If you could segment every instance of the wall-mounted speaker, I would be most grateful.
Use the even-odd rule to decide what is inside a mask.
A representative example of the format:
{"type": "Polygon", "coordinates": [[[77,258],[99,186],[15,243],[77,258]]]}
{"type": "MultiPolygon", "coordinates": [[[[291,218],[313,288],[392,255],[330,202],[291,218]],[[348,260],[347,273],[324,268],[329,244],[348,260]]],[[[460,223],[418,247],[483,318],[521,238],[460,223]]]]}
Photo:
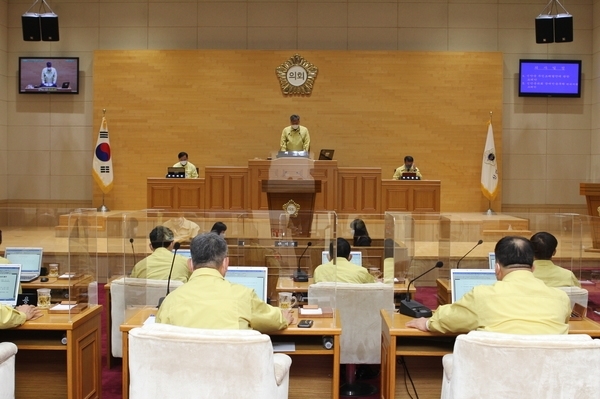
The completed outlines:
{"type": "Polygon", "coordinates": [[[41,41],[41,34],[40,19],[39,14],[33,13],[26,13],[22,15],[22,23],[23,41],[41,41]]]}
{"type": "Polygon", "coordinates": [[[41,36],[43,41],[59,41],[59,33],[58,16],[53,13],[46,13],[40,15],[41,27],[41,36]]]}
{"type": "Polygon", "coordinates": [[[535,18],[535,23],[536,43],[546,44],[547,43],[554,43],[554,18],[549,15],[541,15],[535,18]]]}
{"type": "Polygon", "coordinates": [[[563,42],[573,42],[573,19],[572,15],[568,14],[557,14],[554,19],[554,41],[558,43],[563,42]]]}

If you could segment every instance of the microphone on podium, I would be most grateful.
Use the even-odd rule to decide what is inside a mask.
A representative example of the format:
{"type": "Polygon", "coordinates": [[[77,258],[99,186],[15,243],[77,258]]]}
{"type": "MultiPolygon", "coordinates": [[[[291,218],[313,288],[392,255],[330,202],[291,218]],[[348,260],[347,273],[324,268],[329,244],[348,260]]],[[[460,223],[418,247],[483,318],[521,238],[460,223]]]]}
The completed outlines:
{"type": "MultiPolygon", "coordinates": [[[[424,317],[431,317],[432,313],[431,309],[427,307],[416,301],[409,299],[405,299],[401,301],[400,309],[400,313],[404,315],[410,316],[415,318],[424,317]]],[[[424,275],[428,273],[434,269],[443,267],[443,261],[438,261],[435,266],[416,277],[415,279],[411,280],[407,288],[406,297],[410,299],[410,285],[415,281],[424,275]]]]}
{"type": "Polygon", "coordinates": [[[171,267],[170,266],[170,271],[168,276],[167,285],[167,289],[165,297],[163,297],[159,298],[158,306],[157,306],[159,309],[164,299],[169,295],[170,291],[170,282],[174,263],[177,252],[177,251],[180,247],[180,243],[176,242],[174,245],[174,250],[171,267]]]}
{"type": "Polygon", "coordinates": [[[457,263],[456,267],[458,270],[461,261],[470,253],[478,246],[482,244],[483,242],[484,241],[480,239],[473,248],[471,248],[466,254],[461,257],[457,263]]]}

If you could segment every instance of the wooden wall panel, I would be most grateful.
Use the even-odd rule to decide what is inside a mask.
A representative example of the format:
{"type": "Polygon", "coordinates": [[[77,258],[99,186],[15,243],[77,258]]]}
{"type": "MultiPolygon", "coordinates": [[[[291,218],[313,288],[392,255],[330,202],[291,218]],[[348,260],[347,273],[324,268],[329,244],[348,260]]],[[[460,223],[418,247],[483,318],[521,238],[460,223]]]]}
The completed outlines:
{"type": "MultiPolygon", "coordinates": [[[[405,154],[412,155],[426,179],[441,180],[445,186],[440,208],[445,212],[487,210],[488,204],[480,190],[481,159],[486,137],[489,112],[493,112],[497,158],[502,161],[502,108],[503,62],[501,53],[362,51],[303,51],[299,54],[319,69],[312,94],[308,96],[283,96],[274,69],[294,55],[296,51],[138,50],[99,50],[94,53],[94,126],[100,126],[102,109],[106,109],[113,158],[114,188],[106,197],[106,205],[113,210],[142,209],[146,207],[145,186],[147,177],[164,176],[166,167],[176,163],[178,151],[186,150],[204,178],[205,165],[246,166],[249,159],[270,157],[277,149],[282,128],[289,124],[289,114],[298,113],[311,134],[311,149],[316,155],[321,148],[333,148],[340,167],[379,167],[384,179],[391,178],[393,169],[400,165],[405,154]],[[138,167],[130,167],[131,158],[138,167]]],[[[101,205],[102,195],[94,184],[94,206],[101,205]]],[[[492,205],[493,209],[501,209],[500,195],[492,205]]],[[[96,141],[98,131],[91,131],[92,141],[96,141]]]]}

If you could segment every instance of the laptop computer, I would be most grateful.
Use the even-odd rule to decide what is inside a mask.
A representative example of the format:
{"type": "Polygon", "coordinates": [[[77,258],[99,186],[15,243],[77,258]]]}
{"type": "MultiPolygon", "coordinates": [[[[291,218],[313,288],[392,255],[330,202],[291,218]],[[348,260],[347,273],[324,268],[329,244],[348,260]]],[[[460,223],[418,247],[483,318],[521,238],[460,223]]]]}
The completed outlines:
{"type": "Polygon", "coordinates": [[[183,167],[168,167],[166,178],[185,178],[185,168],[183,167]]]}
{"type": "Polygon", "coordinates": [[[320,151],[319,160],[332,160],[333,158],[334,150],[332,149],[323,149],[320,151]]]}
{"type": "Polygon", "coordinates": [[[450,272],[452,303],[456,302],[465,294],[470,291],[475,287],[481,285],[492,285],[497,282],[494,269],[451,269],[450,272]]]}
{"type": "Polygon", "coordinates": [[[268,294],[267,290],[268,274],[268,268],[261,266],[229,266],[225,278],[228,281],[245,286],[254,290],[259,298],[266,302],[268,294]]]}
{"type": "Polygon", "coordinates": [[[189,249],[179,249],[176,254],[187,258],[191,258],[191,250],[189,249]]]}
{"type": "Polygon", "coordinates": [[[66,81],[62,83],[62,88],[64,89],[68,89],[70,85],[70,82],[68,81],[66,81]]]}
{"type": "Polygon", "coordinates": [[[416,172],[403,172],[401,178],[401,180],[420,180],[420,178],[418,177],[416,172]]]}
{"type": "Polygon", "coordinates": [[[29,282],[35,280],[40,276],[42,263],[43,248],[37,247],[6,247],[4,257],[8,259],[11,264],[21,264],[20,282],[29,282]]]}
{"type": "Polygon", "coordinates": [[[21,265],[17,264],[0,264],[0,304],[13,307],[17,305],[18,296],[20,281],[21,265]]]}
{"type": "MultiPolygon", "coordinates": [[[[358,266],[362,266],[362,252],[360,251],[351,251],[352,259],[351,257],[350,263],[354,264],[358,266]]],[[[328,263],[329,261],[328,257],[329,253],[329,251],[322,251],[322,264],[328,263]]]]}

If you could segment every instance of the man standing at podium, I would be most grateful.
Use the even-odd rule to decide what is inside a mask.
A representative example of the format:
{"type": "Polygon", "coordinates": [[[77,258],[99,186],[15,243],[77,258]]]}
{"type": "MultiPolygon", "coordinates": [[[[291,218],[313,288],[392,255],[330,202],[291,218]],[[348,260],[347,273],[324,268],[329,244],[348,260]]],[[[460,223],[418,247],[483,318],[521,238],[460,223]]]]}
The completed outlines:
{"type": "Polygon", "coordinates": [[[293,114],[290,118],[291,125],[283,129],[280,142],[280,151],[309,151],[310,143],[310,137],[308,129],[305,127],[300,125],[300,116],[293,114]]]}
{"type": "Polygon", "coordinates": [[[421,174],[419,169],[414,165],[414,160],[412,156],[405,156],[404,159],[404,165],[403,165],[396,169],[394,174],[392,178],[399,181],[404,173],[416,173],[416,175],[419,179],[423,178],[421,174]]]}
{"type": "Polygon", "coordinates": [[[185,152],[180,152],[178,155],[179,162],[173,165],[173,167],[181,167],[185,168],[185,178],[198,178],[198,172],[196,167],[192,163],[188,162],[188,154],[185,152]]]}

